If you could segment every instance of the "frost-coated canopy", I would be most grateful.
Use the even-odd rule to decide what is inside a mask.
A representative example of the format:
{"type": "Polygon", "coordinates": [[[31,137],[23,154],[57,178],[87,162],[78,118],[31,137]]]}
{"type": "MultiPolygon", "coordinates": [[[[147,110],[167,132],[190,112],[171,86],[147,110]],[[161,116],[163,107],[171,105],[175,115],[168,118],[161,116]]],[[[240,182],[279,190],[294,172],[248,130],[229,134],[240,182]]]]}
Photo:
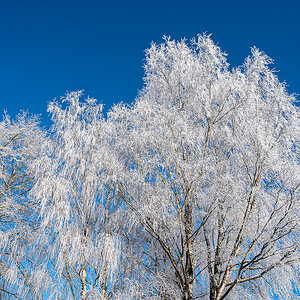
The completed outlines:
{"type": "Polygon", "coordinates": [[[185,40],[178,42],[166,38],[162,45],[153,45],[146,51],[145,86],[132,107],[116,106],[109,115],[116,128],[115,150],[128,170],[120,176],[122,197],[136,215],[140,224],[152,239],[143,237],[143,253],[140,264],[148,263],[146,281],[152,280],[151,292],[165,299],[193,299],[199,298],[224,299],[230,292],[231,298],[266,298],[278,293],[285,297],[292,297],[296,278],[295,267],[298,262],[298,234],[299,136],[299,109],[294,105],[295,97],[288,94],[285,87],[270,68],[271,59],[254,47],[242,67],[230,70],[225,55],[208,36],[203,35],[193,40],[189,46],[185,40]]]}
{"type": "MultiPolygon", "coordinates": [[[[48,109],[52,117],[53,125],[46,138],[41,134],[41,144],[34,140],[34,148],[26,142],[13,150],[5,146],[7,136],[3,139],[1,151],[19,151],[19,157],[24,160],[29,150],[37,154],[30,157],[30,193],[14,199],[1,197],[1,207],[7,207],[8,201],[32,201],[29,206],[35,217],[29,218],[27,210],[21,222],[11,223],[13,228],[24,232],[24,219],[29,237],[15,248],[0,273],[7,285],[5,291],[33,299],[181,299],[185,300],[204,299],[294,299],[298,295],[299,272],[299,112],[294,95],[289,95],[284,84],[280,82],[271,67],[272,60],[256,48],[251,48],[251,54],[240,67],[231,69],[224,54],[208,35],[199,35],[196,39],[176,41],[166,37],[161,45],[152,44],[146,52],[144,86],[132,105],[116,104],[104,117],[101,104],[92,98],[81,101],[82,92],[71,92],[60,101],[50,103],[48,109]],[[16,255],[16,249],[23,249],[22,255],[16,255]]],[[[7,233],[3,228],[1,234],[9,241],[7,233]]],[[[0,125],[8,130],[6,119],[0,125]]],[[[1,178],[9,178],[7,171],[1,178]]]]}

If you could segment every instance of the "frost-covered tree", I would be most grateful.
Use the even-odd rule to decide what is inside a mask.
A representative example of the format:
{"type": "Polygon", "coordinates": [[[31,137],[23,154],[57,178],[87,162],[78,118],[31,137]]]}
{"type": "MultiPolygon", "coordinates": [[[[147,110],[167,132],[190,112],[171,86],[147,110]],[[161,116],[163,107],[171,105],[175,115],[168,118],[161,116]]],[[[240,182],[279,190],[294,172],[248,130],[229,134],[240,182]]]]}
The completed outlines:
{"type": "Polygon", "coordinates": [[[32,164],[34,159],[38,158],[44,139],[44,135],[42,131],[39,127],[37,118],[21,112],[15,119],[11,119],[8,114],[5,113],[0,124],[0,227],[0,274],[1,278],[0,299],[10,298],[17,295],[18,291],[23,290],[30,290],[30,283],[27,279],[27,273],[30,266],[29,258],[27,255],[28,245],[35,230],[37,213],[36,208],[36,203],[30,200],[27,196],[34,183],[32,164]]]}
{"type": "Polygon", "coordinates": [[[132,258],[136,262],[137,282],[136,286],[143,298],[168,299],[267,299],[277,295],[285,299],[292,298],[298,283],[299,261],[299,110],[295,105],[295,97],[290,95],[269,66],[271,61],[264,53],[255,48],[241,67],[230,70],[224,53],[212,41],[209,36],[200,35],[189,44],[184,40],[177,42],[167,39],[160,45],[153,44],[147,52],[145,68],[145,85],[133,106],[116,105],[110,113],[109,119],[115,128],[112,150],[124,165],[119,174],[119,195],[135,215],[136,232],[127,238],[132,242],[132,258]]]}
{"type": "Polygon", "coordinates": [[[109,172],[111,160],[110,155],[105,148],[105,122],[102,117],[102,105],[97,104],[94,99],[88,98],[83,102],[79,101],[82,92],[72,92],[62,99],[62,103],[54,102],[50,103],[48,109],[52,116],[53,123],[50,140],[41,159],[35,164],[37,182],[32,191],[32,195],[41,202],[40,211],[41,221],[39,237],[36,244],[40,268],[35,283],[40,289],[39,297],[47,299],[107,299],[115,289],[119,270],[118,266],[120,243],[117,233],[117,216],[118,206],[112,185],[113,179],[113,174],[109,172]]]}
{"type": "Polygon", "coordinates": [[[0,287],[8,297],[27,299],[160,299],[164,300],[225,299],[291,299],[298,292],[299,276],[299,109],[295,104],[296,98],[289,94],[270,67],[271,59],[254,47],[242,67],[231,69],[222,50],[207,35],[200,35],[189,43],[185,40],[177,42],[168,38],[160,45],[153,44],[146,52],[145,85],[133,105],[116,104],[109,112],[107,118],[103,117],[102,106],[93,99],[80,100],[83,92],[72,92],[60,101],[51,102],[48,108],[54,123],[47,136],[39,129],[35,121],[23,115],[14,123],[7,116],[0,124],[0,160],[1,164],[0,191],[0,221],[1,227],[0,256],[0,274],[4,284],[0,287]]]}

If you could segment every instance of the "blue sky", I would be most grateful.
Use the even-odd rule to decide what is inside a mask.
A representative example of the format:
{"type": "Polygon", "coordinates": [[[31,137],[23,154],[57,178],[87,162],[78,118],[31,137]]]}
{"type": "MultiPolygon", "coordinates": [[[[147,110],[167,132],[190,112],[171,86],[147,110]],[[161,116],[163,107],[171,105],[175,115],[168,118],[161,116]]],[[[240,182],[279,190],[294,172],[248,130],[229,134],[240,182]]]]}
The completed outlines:
{"type": "Polygon", "coordinates": [[[254,45],[267,53],[275,61],[274,68],[281,71],[278,74],[280,80],[288,82],[290,93],[300,93],[299,59],[300,47],[299,1],[291,1],[195,1],[113,1],[43,0],[36,1],[26,0],[22,1],[2,0],[0,4],[0,84],[1,90],[0,111],[7,109],[9,114],[14,115],[21,109],[42,114],[42,124],[47,124],[47,115],[46,108],[48,102],[63,95],[68,91],[84,89],[87,94],[103,102],[107,108],[119,101],[132,102],[142,86],[144,50],[150,46],[151,40],[159,44],[163,35],[169,35],[174,39],[191,38],[202,32],[212,33],[212,39],[216,42],[229,54],[228,59],[232,66],[238,66],[250,52],[250,47],[254,45]]]}

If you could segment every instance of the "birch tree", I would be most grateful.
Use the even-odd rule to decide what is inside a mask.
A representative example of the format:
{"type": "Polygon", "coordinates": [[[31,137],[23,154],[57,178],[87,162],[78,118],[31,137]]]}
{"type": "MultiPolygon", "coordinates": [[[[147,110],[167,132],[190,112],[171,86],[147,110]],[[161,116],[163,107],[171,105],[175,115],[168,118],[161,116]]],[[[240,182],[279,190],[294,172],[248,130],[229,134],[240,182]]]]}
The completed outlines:
{"type": "Polygon", "coordinates": [[[299,271],[299,211],[299,109],[294,105],[295,97],[287,93],[285,86],[269,67],[271,60],[262,52],[255,48],[241,67],[230,70],[224,53],[212,41],[209,36],[200,35],[189,44],[184,40],[177,42],[168,38],[160,45],[153,44],[146,53],[145,76],[145,85],[133,106],[116,105],[110,114],[110,120],[116,128],[114,150],[125,167],[119,178],[119,195],[135,215],[135,220],[140,231],[130,238],[138,254],[136,268],[144,271],[139,279],[145,298],[170,299],[242,299],[267,299],[277,295],[285,299],[293,298],[293,290],[297,285],[297,275],[299,271]]]}
{"type": "Polygon", "coordinates": [[[1,228],[0,232],[1,236],[0,241],[0,273],[2,281],[1,284],[1,299],[16,297],[21,291],[30,290],[30,283],[27,279],[27,272],[30,272],[30,262],[27,254],[28,248],[28,244],[32,238],[36,225],[36,204],[27,197],[30,190],[34,183],[32,164],[33,160],[37,158],[40,152],[45,137],[43,131],[39,128],[38,119],[34,116],[30,116],[26,113],[21,113],[13,120],[6,112],[0,124],[0,164],[1,168],[0,175],[0,224],[1,228]]]}
{"type": "Polygon", "coordinates": [[[205,299],[293,299],[298,292],[299,279],[299,108],[295,105],[296,97],[287,92],[285,84],[280,82],[271,67],[272,60],[256,48],[251,48],[251,54],[239,68],[230,68],[225,53],[206,35],[199,35],[196,39],[176,41],[166,38],[161,45],[153,44],[146,52],[144,86],[132,105],[116,104],[104,118],[101,106],[95,99],[88,98],[81,102],[82,91],[69,93],[59,101],[52,101],[48,107],[53,123],[47,136],[38,127],[36,122],[22,115],[15,124],[7,117],[0,124],[0,156],[1,168],[0,189],[1,212],[0,271],[5,296],[25,299],[180,299],[184,300],[205,299]]]}
{"type": "Polygon", "coordinates": [[[105,149],[105,128],[102,116],[102,105],[96,103],[95,99],[87,98],[84,102],[80,101],[81,92],[72,92],[62,99],[62,103],[50,102],[48,109],[52,116],[53,125],[51,139],[42,158],[36,164],[36,174],[37,182],[31,194],[41,201],[40,211],[41,219],[40,236],[37,242],[40,264],[44,268],[39,280],[44,282],[44,292],[39,296],[53,299],[107,299],[114,289],[117,278],[120,242],[116,233],[116,220],[114,216],[118,209],[111,185],[113,178],[109,172],[110,159],[109,154],[105,149]]]}

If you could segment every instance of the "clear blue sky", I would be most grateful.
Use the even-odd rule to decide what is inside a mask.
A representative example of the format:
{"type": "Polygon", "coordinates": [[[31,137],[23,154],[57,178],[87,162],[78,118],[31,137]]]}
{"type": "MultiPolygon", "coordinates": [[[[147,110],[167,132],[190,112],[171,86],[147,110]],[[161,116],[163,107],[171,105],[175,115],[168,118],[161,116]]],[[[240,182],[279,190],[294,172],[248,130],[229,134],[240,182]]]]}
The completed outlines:
{"type": "Polygon", "coordinates": [[[43,0],[35,1],[1,0],[0,5],[0,85],[1,89],[0,110],[7,109],[10,115],[15,115],[21,108],[34,113],[42,113],[42,123],[46,124],[47,117],[46,106],[49,101],[62,95],[67,91],[84,89],[87,94],[101,100],[108,109],[114,103],[120,101],[132,102],[142,86],[144,50],[150,46],[151,40],[160,43],[163,35],[169,35],[175,39],[190,38],[204,32],[213,33],[212,37],[229,55],[229,62],[234,66],[241,64],[250,51],[250,47],[254,45],[267,53],[275,62],[274,68],[280,71],[277,76],[288,83],[290,92],[300,94],[300,62],[299,58],[300,50],[300,1],[241,1],[163,1],[113,1],[43,0]]]}

